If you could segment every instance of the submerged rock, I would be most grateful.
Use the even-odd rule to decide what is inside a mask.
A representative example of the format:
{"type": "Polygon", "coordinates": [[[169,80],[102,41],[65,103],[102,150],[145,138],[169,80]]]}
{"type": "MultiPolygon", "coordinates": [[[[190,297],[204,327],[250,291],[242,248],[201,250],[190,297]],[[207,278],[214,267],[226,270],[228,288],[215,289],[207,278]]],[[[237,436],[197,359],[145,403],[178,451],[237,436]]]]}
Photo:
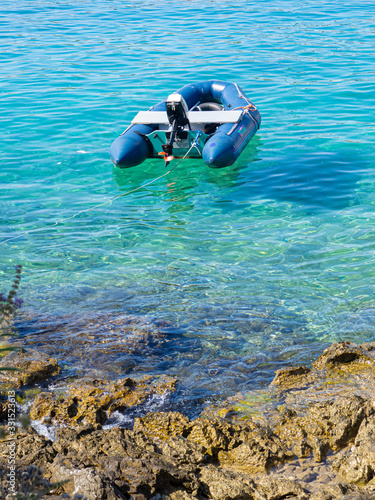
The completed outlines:
{"type": "Polygon", "coordinates": [[[0,363],[0,367],[11,367],[18,371],[0,371],[0,390],[13,389],[43,381],[60,373],[61,369],[58,364],[56,359],[49,357],[42,353],[32,350],[25,351],[27,352],[14,351],[1,358],[0,363]]]}
{"type": "Polygon", "coordinates": [[[289,388],[295,386],[301,386],[305,382],[306,378],[310,371],[310,369],[304,366],[297,367],[291,367],[278,370],[275,373],[275,377],[270,384],[284,388],[289,388]]]}

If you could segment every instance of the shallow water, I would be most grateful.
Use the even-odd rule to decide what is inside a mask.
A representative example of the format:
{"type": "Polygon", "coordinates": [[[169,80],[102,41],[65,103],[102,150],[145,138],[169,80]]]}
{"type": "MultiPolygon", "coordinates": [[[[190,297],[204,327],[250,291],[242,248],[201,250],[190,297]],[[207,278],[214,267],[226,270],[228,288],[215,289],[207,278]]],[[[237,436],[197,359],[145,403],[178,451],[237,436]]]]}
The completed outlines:
{"type": "Polygon", "coordinates": [[[360,342],[375,339],[375,303],[373,290],[375,237],[374,112],[375,107],[374,20],[367,1],[307,1],[300,5],[286,0],[250,3],[212,0],[208,2],[104,1],[5,1],[0,18],[1,27],[0,188],[0,289],[8,289],[15,264],[23,264],[22,298],[26,301],[17,326],[26,344],[41,346],[60,360],[66,375],[93,372],[110,377],[120,374],[169,373],[183,380],[179,404],[194,404],[269,383],[275,370],[286,364],[308,363],[330,342],[341,340],[360,342]],[[199,160],[186,160],[172,172],[147,187],[126,195],[129,191],[165,173],[162,161],[150,160],[130,170],[112,168],[107,149],[139,110],[148,108],[185,84],[213,78],[238,83],[261,111],[262,127],[233,167],[212,171],[199,160]]]}

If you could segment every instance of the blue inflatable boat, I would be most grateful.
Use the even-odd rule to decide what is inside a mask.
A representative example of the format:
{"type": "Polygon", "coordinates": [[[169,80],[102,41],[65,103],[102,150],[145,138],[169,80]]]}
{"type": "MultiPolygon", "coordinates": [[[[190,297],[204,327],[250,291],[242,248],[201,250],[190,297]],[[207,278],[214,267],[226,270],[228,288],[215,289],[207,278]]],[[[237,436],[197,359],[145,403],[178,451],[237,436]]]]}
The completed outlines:
{"type": "Polygon", "coordinates": [[[259,128],[261,121],[260,113],[238,85],[216,80],[211,80],[195,84],[189,84],[172,94],[164,101],[154,106],[150,110],[139,112],[132,121],[130,126],[114,141],[110,148],[110,155],[114,164],[120,167],[130,167],[138,165],[148,158],[164,158],[167,165],[173,158],[194,157],[201,157],[209,167],[218,168],[228,166],[234,163],[259,128]]]}

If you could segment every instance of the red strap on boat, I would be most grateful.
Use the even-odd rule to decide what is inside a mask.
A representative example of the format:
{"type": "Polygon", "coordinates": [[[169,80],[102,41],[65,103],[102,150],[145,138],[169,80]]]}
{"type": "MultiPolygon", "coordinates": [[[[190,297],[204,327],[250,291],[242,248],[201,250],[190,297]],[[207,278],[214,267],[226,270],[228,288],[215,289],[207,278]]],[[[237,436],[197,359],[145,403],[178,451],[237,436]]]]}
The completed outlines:
{"type": "Polygon", "coordinates": [[[252,109],[257,110],[256,106],[254,104],[250,103],[248,105],[234,108],[233,111],[239,109],[243,109],[248,110],[252,109]]]}

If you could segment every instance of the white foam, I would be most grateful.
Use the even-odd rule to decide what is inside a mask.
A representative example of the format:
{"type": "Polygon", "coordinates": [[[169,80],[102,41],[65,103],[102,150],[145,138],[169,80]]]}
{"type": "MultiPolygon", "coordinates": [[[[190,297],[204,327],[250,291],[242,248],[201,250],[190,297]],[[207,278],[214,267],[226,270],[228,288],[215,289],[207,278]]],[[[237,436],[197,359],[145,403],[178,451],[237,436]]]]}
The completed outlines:
{"type": "Polygon", "coordinates": [[[120,427],[127,426],[133,422],[133,419],[127,415],[123,414],[118,411],[115,411],[106,422],[106,424],[101,427],[105,430],[109,430],[115,427],[120,427]]]}
{"type": "Polygon", "coordinates": [[[33,429],[40,435],[41,435],[52,441],[55,441],[57,428],[56,426],[48,426],[42,423],[41,421],[33,420],[30,424],[33,429]]]}
{"type": "Polygon", "coordinates": [[[146,402],[144,406],[144,410],[148,412],[156,412],[162,409],[170,395],[170,391],[166,391],[162,394],[153,394],[146,402]]]}
{"type": "Polygon", "coordinates": [[[143,404],[133,409],[128,410],[130,414],[124,414],[116,410],[108,419],[103,427],[103,429],[107,430],[116,427],[128,427],[132,426],[135,417],[144,415],[145,413],[162,411],[168,398],[170,395],[170,391],[166,391],[162,394],[154,394],[143,404]]]}

